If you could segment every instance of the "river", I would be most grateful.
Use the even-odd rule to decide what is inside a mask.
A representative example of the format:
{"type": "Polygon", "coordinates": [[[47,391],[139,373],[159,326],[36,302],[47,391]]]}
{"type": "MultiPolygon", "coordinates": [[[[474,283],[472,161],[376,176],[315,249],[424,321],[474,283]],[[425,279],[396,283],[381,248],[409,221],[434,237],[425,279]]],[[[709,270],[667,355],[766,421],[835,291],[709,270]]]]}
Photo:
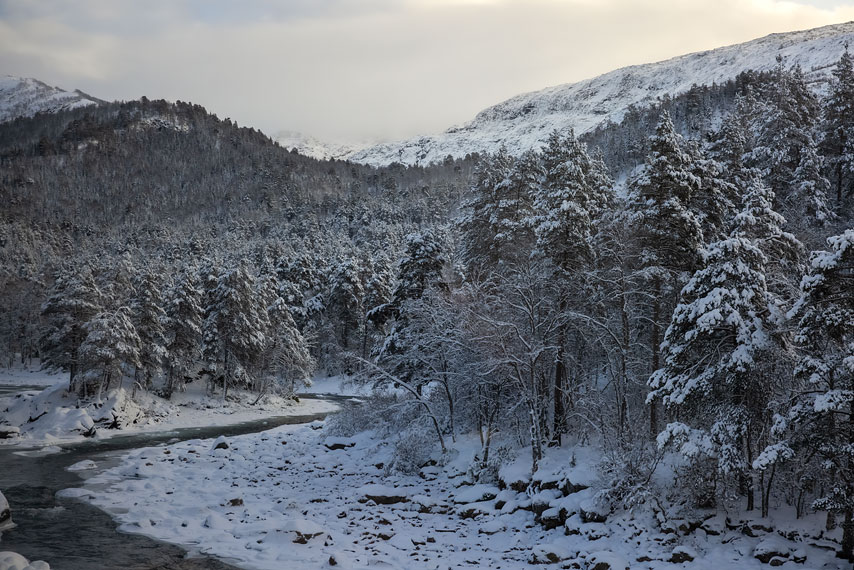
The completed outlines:
{"type": "MultiPolygon", "coordinates": [[[[238,435],[262,431],[278,426],[306,423],[324,418],[325,413],[299,416],[279,416],[227,426],[176,429],[162,432],[124,435],[102,440],[90,440],[61,447],[61,451],[51,454],[22,452],[11,449],[0,449],[0,488],[10,503],[16,528],[0,533],[0,551],[11,550],[31,560],[46,560],[53,570],[102,570],[107,569],[138,570],[222,570],[235,568],[226,561],[188,554],[182,548],[141,536],[118,532],[116,525],[109,515],[79,500],[58,498],[56,494],[60,489],[81,486],[81,475],[65,470],[68,466],[86,459],[94,460],[100,467],[116,463],[126,450],[161,445],[191,439],[238,435]]],[[[345,401],[347,396],[304,394],[300,398],[345,401]]]]}

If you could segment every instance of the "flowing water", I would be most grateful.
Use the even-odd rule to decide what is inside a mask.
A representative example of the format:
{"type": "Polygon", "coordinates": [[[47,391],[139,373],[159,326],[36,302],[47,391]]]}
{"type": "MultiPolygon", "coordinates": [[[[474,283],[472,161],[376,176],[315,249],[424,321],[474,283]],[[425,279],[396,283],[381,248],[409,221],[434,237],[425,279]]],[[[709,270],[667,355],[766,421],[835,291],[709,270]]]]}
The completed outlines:
{"type": "MultiPolygon", "coordinates": [[[[65,445],[55,453],[17,451],[10,449],[0,449],[0,489],[9,501],[16,528],[0,533],[0,551],[11,550],[31,560],[46,560],[53,570],[97,570],[112,569],[133,570],[221,570],[235,568],[226,561],[190,554],[179,547],[138,535],[120,533],[109,515],[79,500],[57,498],[56,493],[61,489],[80,486],[82,482],[79,474],[66,471],[66,467],[85,459],[92,459],[100,467],[116,463],[125,451],[137,448],[161,445],[182,440],[254,433],[282,425],[294,425],[322,419],[326,415],[282,416],[227,426],[176,429],[162,432],[121,436],[101,441],[90,440],[72,445],[65,445]]],[[[346,401],[348,397],[328,395],[302,395],[306,399],[346,401]]]]}

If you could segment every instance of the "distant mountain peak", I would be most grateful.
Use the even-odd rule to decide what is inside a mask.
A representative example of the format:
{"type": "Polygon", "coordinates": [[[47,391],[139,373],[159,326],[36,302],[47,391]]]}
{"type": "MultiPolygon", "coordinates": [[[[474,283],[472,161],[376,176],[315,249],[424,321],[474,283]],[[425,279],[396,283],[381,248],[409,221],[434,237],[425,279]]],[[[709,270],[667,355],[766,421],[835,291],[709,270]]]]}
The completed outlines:
{"type": "Polygon", "coordinates": [[[541,147],[551,131],[572,128],[580,135],[608,122],[620,123],[630,107],[649,107],[665,96],[677,96],[696,86],[725,83],[747,70],[763,71],[772,69],[781,55],[787,66],[798,64],[818,82],[826,78],[848,43],[854,46],[854,21],[807,30],[772,34],[747,42],[675,57],[661,62],[628,66],[588,79],[519,95],[481,111],[469,122],[436,135],[414,137],[407,140],[380,144],[332,156],[378,166],[397,162],[413,165],[423,165],[440,161],[449,155],[458,158],[472,152],[494,152],[503,144],[514,154],[541,147]]]}
{"type": "Polygon", "coordinates": [[[68,91],[52,86],[33,78],[25,78],[6,75],[0,77],[0,122],[10,121],[20,117],[29,117],[41,112],[54,112],[103,103],[103,101],[78,90],[68,91]]]}

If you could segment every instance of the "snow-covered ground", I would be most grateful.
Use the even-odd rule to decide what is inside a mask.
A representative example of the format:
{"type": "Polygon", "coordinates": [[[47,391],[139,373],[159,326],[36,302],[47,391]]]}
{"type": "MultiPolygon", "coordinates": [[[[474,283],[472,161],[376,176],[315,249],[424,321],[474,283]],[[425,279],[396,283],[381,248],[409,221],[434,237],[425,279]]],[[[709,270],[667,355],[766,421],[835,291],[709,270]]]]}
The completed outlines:
{"type": "Polygon", "coordinates": [[[30,368],[0,368],[0,386],[50,386],[60,382],[67,382],[68,377],[68,373],[40,370],[37,365],[30,368]]]}
{"type": "Polygon", "coordinates": [[[338,408],[333,402],[303,398],[300,402],[268,395],[255,405],[256,394],[232,391],[225,402],[218,396],[207,396],[202,383],[188,384],[186,391],[174,393],[172,399],[168,401],[151,394],[139,392],[132,398],[128,388],[114,389],[104,394],[100,401],[80,405],[75,397],[66,393],[67,376],[50,376],[43,373],[5,372],[0,377],[0,385],[19,381],[19,385],[45,383],[52,379],[52,385],[39,392],[30,391],[0,398],[0,441],[0,445],[26,447],[51,446],[62,443],[70,443],[90,437],[105,438],[132,433],[158,432],[181,428],[236,424],[276,416],[290,416],[326,413],[338,408]]]}
{"type": "MultiPolygon", "coordinates": [[[[608,570],[632,568],[760,569],[772,565],[784,568],[848,568],[831,551],[839,545],[822,534],[819,516],[795,521],[784,512],[772,520],[742,520],[733,514],[707,512],[689,520],[655,520],[652,514],[610,514],[595,505],[593,488],[595,453],[586,448],[557,450],[538,472],[537,485],[521,492],[487,485],[472,485],[467,473],[476,445],[463,443],[443,461],[422,467],[416,476],[391,472],[392,445],[368,431],[351,438],[330,437],[320,421],[309,425],[280,427],[265,432],[219,440],[196,440],[131,452],[121,464],[89,478],[83,488],[65,490],[62,495],[87,500],[112,514],[121,524],[120,530],[183,545],[190,550],[238,560],[243,567],[257,569],[375,568],[475,568],[514,569],[549,563],[550,567],[608,570]]],[[[526,456],[503,472],[505,485],[525,476],[526,456]]]]}

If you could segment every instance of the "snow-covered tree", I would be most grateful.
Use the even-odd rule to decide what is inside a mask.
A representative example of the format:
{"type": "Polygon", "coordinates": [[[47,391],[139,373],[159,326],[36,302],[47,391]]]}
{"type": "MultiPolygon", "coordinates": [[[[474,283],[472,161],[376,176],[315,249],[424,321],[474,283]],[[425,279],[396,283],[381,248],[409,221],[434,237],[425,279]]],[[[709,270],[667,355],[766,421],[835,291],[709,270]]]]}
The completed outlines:
{"type": "Polygon", "coordinates": [[[498,247],[499,236],[502,232],[501,226],[504,221],[498,211],[500,203],[510,186],[510,180],[514,161],[503,144],[495,154],[482,157],[475,172],[469,196],[462,205],[463,213],[458,221],[458,225],[462,234],[465,261],[473,267],[478,266],[493,267],[501,260],[502,248],[498,247]]]}
{"type": "Polygon", "coordinates": [[[359,332],[363,324],[364,310],[363,306],[365,293],[357,261],[350,257],[346,257],[333,264],[329,281],[329,292],[327,297],[326,310],[332,321],[336,323],[338,342],[344,350],[349,350],[351,337],[359,332]]]}
{"type": "Polygon", "coordinates": [[[830,85],[829,91],[823,103],[823,113],[821,149],[828,162],[834,189],[837,207],[842,207],[844,195],[850,195],[852,180],[854,180],[854,63],[846,45],[845,49],[833,72],[834,79],[830,85]]]}
{"type": "Polygon", "coordinates": [[[135,375],[137,381],[141,387],[147,390],[152,388],[153,381],[161,372],[167,360],[166,346],[168,341],[165,335],[165,328],[166,314],[164,310],[160,286],[152,273],[146,272],[141,278],[136,288],[137,294],[132,305],[132,318],[139,340],[139,351],[138,358],[140,365],[135,375]]]}
{"type": "MultiPolygon", "coordinates": [[[[662,344],[665,365],[650,377],[650,400],[660,399],[678,422],[668,426],[659,436],[659,444],[664,445],[677,435],[691,434],[691,441],[681,442],[680,448],[691,458],[701,446],[705,455],[715,458],[720,474],[750,479],[752,462],[764,442],[759,439],[767,430],[767,403],[772,390],[773,376],[764,369],[763,360],[771,358],[773,325],[768,322],[770,311],[764,276],[765,256],[751,241],[742,237],[731,237],[708,245],[703,252],[704,264],[684,287],[662,344]]],[[[755,482],[751,481],[748,487],[748,509],[752,509],[755,482]]]]}
{"type": "Polygon", "coordinates": [[[816,457],[824,472],[824,495],[815,500],[814,507],[844,515],[842,553],[849,560],[854,559],[854,424],[854,228],[827,239],[831,250],[812,253],[809,274],[804,277],[801,284],[802,295],[795,312],[799,319],[795,340],[803,347],[804,355],[795,372],[802,381],[794,404],[778,427],[781,432],[787,427],[793,432],[791,445],[804,453],[803,458],[816,457]]]}
{"type": "Polygon", "coordinates": [[[756,171],[752,171],[751,177],[747,181],[743,199],[743,208],[733,219],[733,235],[749,239],[772,263],[766,265],[765,273],[768,290],[781,301],[793,299],[793,287],[797,287],[797,278],[802,272],[800,260],[803,254],[803,245],[794,235],[784,230],[786,219],[774,209],[774,193],[763,181],[756,171]]]}
{"type": "Polygon", "coordinates": [[[576,139],[573,132],[563,135],[555,131],[549,137],[542,159],[544,173],[541,182],[532,189],[534,211],[530,222],[534,229],[537,248],[542,255],[552,260],[555,266],[565,273],[588,266],[593,259],[592,237],[595,232],[594,222],[602,210],[612,199],[611,181],[602,162],[591,159],[584,145],[576,139]]]}
{"type": "Polygon", "coordinates": [[[80,362],[79,349],[87,335],[84,325],[102,309],[103,299],[91,270],[87,266],[74,270],[65,270],[58,275],[49,297],[42,306],[42,315],[47,318],[48,328],[42,339],[42,352],[45,364],[52,368],[70,371],[69,391],[84,396],[88,395],[86,383],[79,380],[80,362]]]}
{"type": "Polygon", "coordinates": [[[83,374],[85,384],[89,386],[88,393],[93,394],[98,401],[103,391],[108,390],[114,380],[120,384],[124,376],[130,373],[131,369],[139,368],[142,364],[140,358],[141,340],[133,324],[131,310],[126,307],[122,307],[114,311],[99,312],[85,325],[86,337],[80,348],[80,356],[85,370],[83,374]]]}
{"type": "Polygon", "coordinates": [[[186,267],[183,275],[170,290],[166,304],[166,322],[165,333],[168,340],[167,350],[169,357],[169,362],[165,394],[170,397],[176,386],[191,370],[200,357],[203,309],[201,305],[203,292],[198,287],[196,275],[186,267]]]}
{"type": "Polygon", "coordinates": [[[398,284],[393,295],[389,311],[393,318],[393,323],[379,351],[378,363],[390,365],[392,374],[420,388],[422,384],[413,381],[418,371],[418,359],[406,356],[415,354],[413,348],[423,331],[424,323],[410,314],[411,305],[429,290],[443,290],[447,287],[442,278],[442,269],[446,262],[439,240],[433,232],[412,233],[406,237],[406,252],[399,264],[398,284]]]}
{"type": "Polygon", "coordinates": [[[257,301],[255,293],[255,281],[245,265],[241,264],[236,268],[223,272],[219,277],[215,288],[209,295],[212,303],[206,308],[203,329],[205,352],[210,370],[220,376],[223,390],[223,398],[227,397],[228,388],[240,380],[247,386],[251,384],[251,376],[250,372],[254,359],[260,355],[266,344],[267,317],[266,312],[257,301]]]}
{"type": "Polygon", "coordinates": [[[273,386],[292,394],[307,384],[315,367],[315,362],[310,353],[308,343],[299,331],[295,322],[291,315],[288,304],[278,293],[276,279],[268,277],[261,280],[258,285],[257,295],[266,313],[266,321],[268,328],[265,334],[265,346],[260,358],[261,362],[259,373],[262,377],[259,393],[264,394],[273,386]]]}
{"type": "MultiPolygon", "coordinates": [[[[602,162],[591,158],[583,144],[578,141],[571,130],[565,136],[555,131],[550,135],[543,153],[543,176],[541,182],[531,189],[533,200],[533,213],[529,222],[535,232],[537,253],[550,261],[557,270],[556,278],[562,282],[562,294],[558,310],[564,313],[570,305],[570,296],[581,297],[584,284],[584,276],[595,260],[593,238],[596,232],[596,221],[605,207],[613,201],[612,183],[602,162]]],[[[559,443],[563,428],[568,381],[565,351],[568,339],[568,327],[563,325],[558,334],[554,382],[554,436],[559,443]]]]}
{"type": "MultiPolygon", "coordinates": [[[[679,289],[682,274],[693,271],[700,258],[700,250],[704,242],[701,224],[690,205],[702,182],[696,175],[691,155],[683,150],[681,141],[667,112],[663,112],[655,134],[650,140],[651,150],[640,173],[630,181],[629,210],[628,222],[633,229],[638,269],[646,280],[651,301],[648,315],[650,326],[650,371],[660,368],[660,352],[661,332],[670,315],[673,293],[679,289]]],[[[650,405],[650,429],[653,434],[659,433],[655,402],[650,405]]]]}

